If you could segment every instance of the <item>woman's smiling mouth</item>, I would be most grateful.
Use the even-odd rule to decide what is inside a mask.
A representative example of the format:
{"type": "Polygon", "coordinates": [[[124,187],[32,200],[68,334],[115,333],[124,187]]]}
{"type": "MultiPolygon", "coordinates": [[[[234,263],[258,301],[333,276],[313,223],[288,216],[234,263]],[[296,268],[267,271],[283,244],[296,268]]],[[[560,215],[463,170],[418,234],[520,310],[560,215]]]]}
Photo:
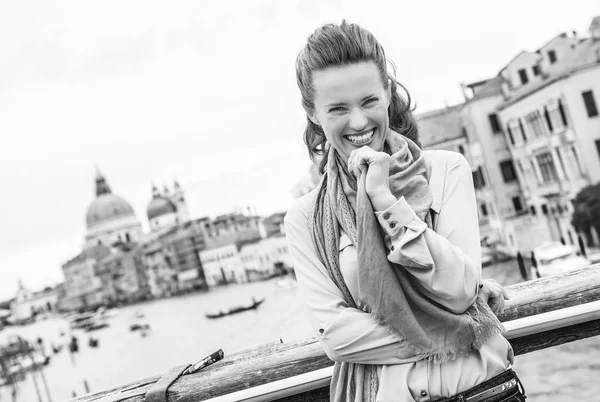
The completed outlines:
{"type": "Polygon", "coordinates": [[[361,146],[365,145],[369,143],[373,140],[375,131],[376,129],[374,128],[367,132],[359,134],[346,135],[345,138],[350,141],[353,145],[361,146]]]}

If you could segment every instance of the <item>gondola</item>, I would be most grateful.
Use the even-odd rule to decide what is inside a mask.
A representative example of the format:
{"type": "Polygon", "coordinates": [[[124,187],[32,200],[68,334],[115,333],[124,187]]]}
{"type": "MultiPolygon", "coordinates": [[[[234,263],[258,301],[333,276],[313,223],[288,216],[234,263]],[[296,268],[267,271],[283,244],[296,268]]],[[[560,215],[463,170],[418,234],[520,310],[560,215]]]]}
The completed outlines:
{"type": "Polygon", "coordinates": [[[248,306],[239,306],[231,309],[226,312],[220,311],[216,314],[205,313],[206,318],[210,319],[214,319],[219,318],[230,315],[239,313],[250,310],[257,309],[259,305],[263,303],[265,300],[264,298],[258,301],[253,298],[253,303],[248,306]]]}

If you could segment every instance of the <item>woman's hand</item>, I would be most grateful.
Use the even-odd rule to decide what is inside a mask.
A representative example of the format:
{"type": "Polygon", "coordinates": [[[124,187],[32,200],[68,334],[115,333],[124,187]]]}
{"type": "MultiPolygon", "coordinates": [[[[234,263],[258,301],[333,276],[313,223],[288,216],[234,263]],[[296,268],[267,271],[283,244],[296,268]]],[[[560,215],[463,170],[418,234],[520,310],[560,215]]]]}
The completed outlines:
{"type": "Polygon", "coordinates": [[[396,200],[389,188],[389,174],[390,156],[384,152],[378,152],[367,146],[364,146],[355,150],[350,154],[348,162],[348,170],[358,178],[368,167],[366,179],[366,191],[375,210],[382,211],[393,205],[396,200]]]}
{"type": "Polygon", "coordinates": [[[482,286],[479,291],[479,295],[490,307],[495,314],[500,314],[504,309],[505,305],[505,301],[510,299],[506,290],[498,283],[493,279],[486,279],[482,281],[482,286]]]}

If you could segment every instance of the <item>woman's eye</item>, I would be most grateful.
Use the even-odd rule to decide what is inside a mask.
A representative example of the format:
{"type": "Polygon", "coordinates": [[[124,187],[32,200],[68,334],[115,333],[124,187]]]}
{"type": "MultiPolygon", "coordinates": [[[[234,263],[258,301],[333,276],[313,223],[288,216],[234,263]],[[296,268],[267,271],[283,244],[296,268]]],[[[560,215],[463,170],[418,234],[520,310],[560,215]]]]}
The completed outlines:
{"type": "Polygon", "coordinates": [[[330,113],[339,113],[344,111],[345,109],[342,107],[334,107],[329,110],[330,113]]]}
{"type": "Polygon", "coordinates": [[[378,98],[371,98],[367,100],[364,103],[364,105],[372,105],[378,102],[378,98]]]}

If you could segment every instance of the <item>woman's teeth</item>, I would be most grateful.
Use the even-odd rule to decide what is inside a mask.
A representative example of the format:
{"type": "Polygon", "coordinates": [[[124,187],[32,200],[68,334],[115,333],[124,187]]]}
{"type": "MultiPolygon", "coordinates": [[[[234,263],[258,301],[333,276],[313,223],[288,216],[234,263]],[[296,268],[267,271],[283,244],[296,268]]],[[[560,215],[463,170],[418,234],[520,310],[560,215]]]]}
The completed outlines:
{"type": "Polygon", "coordinates": [[[359,145],[365,144],[369,142],[370,142],[373,137],[374,133],[374,129],[367,133],[358,135],[350,135],[345,137],[354,144],[359,145]]]}

